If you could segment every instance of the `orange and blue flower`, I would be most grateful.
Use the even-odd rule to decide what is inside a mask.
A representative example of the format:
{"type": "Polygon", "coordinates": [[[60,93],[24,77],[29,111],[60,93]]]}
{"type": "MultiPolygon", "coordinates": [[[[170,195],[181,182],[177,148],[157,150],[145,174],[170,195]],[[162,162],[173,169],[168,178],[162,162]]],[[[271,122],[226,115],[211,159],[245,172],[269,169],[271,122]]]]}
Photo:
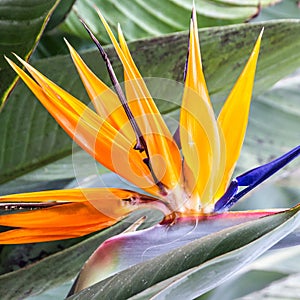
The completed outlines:
{"type": "Polygon", "coordinates": [[[182,219],[194,219],[198,222],[208,220],[216,222],[220,219],[235,219],[234,224],[275,213],[271,211],[227,212],[240,198],[283,167],[300,154],[300,146],[269,163],[251,170],[231,180],[235,166],[240,154],[246,131],[256,67],[262,35],[261,31],[248,61],[227,99],[217,118],[213,110],[205,80],[202,66],[195,10],[193,10],[190,27],[189,46],[186,64],[184,88],[178,129],[176,137],[171,134],[157,108],[131,56],[120,27],[118,27],[119,43],[115,38],[109,26],[99,11],[98,12],[124,68],[124,92],[115,75],[111,63],[104,50],[86,25],[84,25],[95,42],[106,64],[113,85],[114,92],[91,71],[71,45],[67,42],[72,58],[83,83],[96,111],[92,110],[51,81],[27,63],[17,56],[31,76],[30,76],[7,57],[8,62],[39,100],[73,140],[96,160],[109,169],[145,191],[145,194],[116,188],[96,188],[49,191],[4,196],[0,197],[0,207],[39,208],[35,210],[4,215],[0,215],[0,225],[13,227],[13,229],[0,233],[0,243],[5,244],[29,243],[63,239],[82,236],[113,225],[133,211],[142,207],[149,207],[162,211],[165,217],[161,222],[162,226],[179,225],[183,223],[182,219]]]}

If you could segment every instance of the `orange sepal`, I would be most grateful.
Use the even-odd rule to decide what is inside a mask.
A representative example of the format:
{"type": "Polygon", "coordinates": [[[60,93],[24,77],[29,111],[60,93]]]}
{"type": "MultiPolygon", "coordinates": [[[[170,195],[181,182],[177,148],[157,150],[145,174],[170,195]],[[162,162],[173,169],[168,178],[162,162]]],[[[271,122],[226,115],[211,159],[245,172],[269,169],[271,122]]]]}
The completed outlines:
{"type": "Polygon", "coordinates": [[[10,204],[22,206],[22,203],[50,203],[54,206],[22,212],[18,210],[14,213],[0,215],[0,225],[17,228],[0,233],[0,244],[7,244],[28,243],[72,238],[82,236],[113,225],[134,210],[144,207],[149,207],[160,210],[166,215],[170,214],[168,207],[161,201],[151,197],[134,192],[125,190],[110,188],[92,188],[88,189],[80,189],[36,192],[32,193],[4,196],[0,197],[0,203],[3,206],[10,204]]]}
{"type": "Polygon", "coordinates": [[[64,239],[82,236],[90,233],[110,226],[116,223],[121,217],[118,219],[111,218],[102,213],[88,202],[82,202],[80,203],[72,203],[64,204],[48,208],[13,214],[4,215],[0,216],[0,224],[4,226],[15,227],[19,227],[19,229],[10,230],[2,233],[0,233],[0,244],[24,243],[28,243],[55,240],[64,239]]]}
{"type": "Polygon", "coordinates": [[[117,41],[104,17],[98,9],[97,12],[107,32],[122,63],[124,70],[124,82],[128,104],[142,133],[147,145],[152,166],[153,171],[159,181],[163,183],[170,190],[176,187],[180,179],[181,171],[181,158],[179,150],[170,133],[146,86],[146,85],[133,60],[120,27],[118,29],[120,44],[117,41]]]}
{"type": "Polygon", "coordinates": [[[18,57],[18,58],[38,83],[29,77],[26,73],[10,60],[6,58],[8,62],[40,101],[72,139],[88,153],[107,168],[150,193],[157,195],[159,192],[147,167],[143,161],[145,155],[133,149],[133,144],[120,132],[113,127],[102,118],[74,97],[59,87],[36,70],[27,63],[18,57]]]}
{"type": "Polygon", "coordinates": [[[80,56],[70,44],[66,41],[68,47],[72,58],[75,65],[82,81],[89,96],[98,114],[109,123],[117,130],[121,130],[128,139],[128,140],[133,141],[135,140],[134,132],[130,126],[124,126],[129,122],[125,112],[117,95],[94,74],[88,67],[84,62],[80,56]]]}

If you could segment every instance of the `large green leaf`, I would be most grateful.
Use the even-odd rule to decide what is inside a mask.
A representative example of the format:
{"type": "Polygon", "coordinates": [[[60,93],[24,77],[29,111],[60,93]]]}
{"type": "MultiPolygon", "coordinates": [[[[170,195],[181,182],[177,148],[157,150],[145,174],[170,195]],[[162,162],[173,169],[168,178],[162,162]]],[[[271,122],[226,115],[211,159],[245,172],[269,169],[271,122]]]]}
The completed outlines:
{"type": "Polygon", "coordinates": [[[173,299],[194,298],[217,286],[237,271],[243,266],[252,261],[285,236],[300,225],[299,206],[288,211],[249,222],[227,229],[194,241],[167,253],[133,266],[94,285],[69,298],[72,299],[127,299],[131,297],[135,299],[173,299]]]}
{"type": "MultiPolygon", "coordinates": [[[[278,21],[261,24],[239,25],[206,29],[200,31],[204,65],[209,88],[216,104],[221,103],[236,79],[253,46],[255,40],[262,26],[265,26],[265,31],[256,79],[256,94],[264,91],[281,78],[295,69],[300,63],[300,57],[299,52],[294,50],[300,47],[300,21],[278,21]]],[[[71,153],[71,142],[48,114],[23,84],[19,84],[12,93],[8,103],[0,116],[0,139],[3,144],[0,150],[0,182],[7,181],[29,171],[71,153]]],[[[167,36],[135,42],[130,44],[133,55],[142,73],[146,76],[170,78],[181,81],[186,52],[186,43],[187,37],[185,33],[167,36]]],[[[38,61],[35,64],[38,69],[82,100],[87,98],[82,86],[69,57],[62,56],[38,61]]],[[[104,81],[109,82],[106,70],[96,50],[90,50],[81,54],[86,61],[104,81]]],[[[158,104],[162,112],[176,110],[180,102],[180,92],[174,99],[175,104],[163,102],[158,104]]],[[[112,50],[109,46],[107,50],[111,57],[117,72],[121,79],[121,67],[112,50]]]]}
{"type": "MultiPolygon", "coordinates": [[[[38,294],[44,291],[66,283],[75,278],[77,273],[81,268],[83,264],[98,246],[104,241],[110,237],[122,232],[143,215],[148,215],[148,220],[145,226],[149,226],[161,219],[161,215],[156,213],[144,211],[140,211],[130,216],[123,221],[108,229],[104,230],[90,238],[71,247],[65,250],[48,257],[32,265],[14,272],[6,274],[0,276],[0,290],[1,300],[23,299],[32,295],[38,294]]],[[[65,297],[69,290],[64,289],[61,298],[65,297]]]]}
{"type": "MultiPolygon", "coordinates": [[[[107,38],[103,27],[95,10],[95,6],[99,8],[110,24],[114,25],[119,22],[125,30],[125,35],[128,40],[132,40],[152,36],[156,36],[173,32],[186,30],[188,25],[192,6],[192,1],[178,0],[167,0],[159,2],[152,0],[135,0],[131,1],[121,0],[117,1],[107,0],[78,0],[72,9],[72,13],[68,17],[62,29],[68,32],[81,37],[89,38],[87,34],[79,22],[78,17],[86,21],[93,30],[99,35],[102,42],[110,42],[107,38]]],[[[259,2],[264,6],[269,5],[278,1],[270,0],[261,1],[253,0],[248,1],[208,0],[195,0],[195,4],[197,11],[199,27],[205,27],[238,23],[248,20],[259,12],[259,2]]]]}
{"type": "MultiPolygon", "coordinates": [[[[279,289],[281,282],[275,282],[280,279],[288,279],[289,276],[295,274],[299,274],[300,270],[300,246],[287,248],[268,252],[260,258],[242,270],[238,275],[224,283],[215,289],[196,299],[199,300],[220,300],[218,299],[226,300],[239,299],[243,296],[245,297],[240,299],[260,299],[256,297],[266,295],[267,286],[271,285],[270,287],[277,285],[278,290],[279,289]]],[[[276,299],[282,298],[280,296],[276,299]]]]}
{"type": "Polygon", "coordinates": [[[5,0],[0,2],[0,55],[0,107],[6,99],[13,85],[16,75],[7,64],[4,59],[3,55],[10,55],[11,52],[17,52],[22,58],[28,58],[37,44],[51,14],[59,2],[59,0],[5,0]]]}
{"type": "MultiPolygon", "coordinates": [[[[144,231],[140,231],[133,233],[124,234],[111,238],[97,249],[85,264],[74,287],[74,291],[79,291],[110,276],[115,274],[141,262],[151,259],[174,249],[178,248],[198,239],[226,228],[232,227],[258,218],[270,214],[270,212],[263,212],[259,213],[255,212],[228,212],[221,215],[209,216],[203,219],[195,217],[180,218],[171,227],[158,225],[144,231]]],[[[294,239],[294,243],[299,244],[299,240],[297,237],[298,232],[297,230],[280,242],[282,247],[289,245],[294,239]]]]}

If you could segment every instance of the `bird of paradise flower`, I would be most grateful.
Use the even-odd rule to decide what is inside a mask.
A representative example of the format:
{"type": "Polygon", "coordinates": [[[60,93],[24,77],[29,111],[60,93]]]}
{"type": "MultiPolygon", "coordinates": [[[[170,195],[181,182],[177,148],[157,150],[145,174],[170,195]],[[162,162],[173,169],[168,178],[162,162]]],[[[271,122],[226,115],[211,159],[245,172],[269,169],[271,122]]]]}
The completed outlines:
{"type": "MultiPolygon", "coordinates": [[[[128,190],[113,188],[95,188],[49,191],[11,195],[0,197],[1,207],[37,207],[41,209],[0,216],[0,225],[16,228],[0,233],[0,243],[5,244],[29,243],[64,239],[82,236],[113,225],[133,211],[142,207],[156,208],[163,212],[162,227],[181,223],[188,219],[202,220],[234,217],[237,223],[273,214],[273,211],[227,212],[239,199],[299,155],[300,145],[269,163],[251,170],[230,181],[241,150],[246,130],[256,66],[262,35],[261,31],[247,63],[216,119],[209,96],[202,68],[195,9],[193,9],[190,27],[188,56],[186,62],[184,87],[177,138],[171,134],[157,108],[131,56],[120,27],[118,27],[119,43],[115,38],[109,26],[99,11],[99,15],[122,63],[124,69],[125,95],[114,73],[111,63],[104,50],[87,26],[83,23],[99,50],[106,64],[115,91],[111,90],[90,70],[70,44],[67,42],[72,58],[87,92],[97,112],[90,109],[81,102],[52,82],[22,59],[16,56],[29,73],[31,77],[8,58],[8,62],[40,101],[73,140],[95,159],[110,170],[147,192],[143,194],[128,190]]],[[[79,290],[90,284],[79,280],[75,290],[79,290]]],[[[93,265],[97,265],[96,261],[92,258],[93,265]]]]}

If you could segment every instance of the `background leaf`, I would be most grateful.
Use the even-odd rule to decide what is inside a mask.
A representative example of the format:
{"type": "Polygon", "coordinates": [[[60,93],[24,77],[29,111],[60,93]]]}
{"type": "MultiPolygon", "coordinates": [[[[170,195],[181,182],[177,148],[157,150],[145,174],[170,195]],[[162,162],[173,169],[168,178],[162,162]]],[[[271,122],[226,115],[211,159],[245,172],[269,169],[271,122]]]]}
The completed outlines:
{"type": "MultiPolygon", "coordinates": [[[[93,44],[79,20],[80,17],[85,20],[98,36],[103,44],[109,44],[110,42],[95,10],[95,6],[99,7],[104,13],[114,30],[118,21],[127,28],[125,34],[128,41],[175,32],[187,30],[189,21],[192,2],[189,3],[181,0],[173,1],[168,0],[158,3],[155,1],[135,0],[130,2],[122,0],[117,2],[109,0],[77,0],[73,6],[71,12],[61,26],[45,33],[34,54],[34,58],[42,58],[62,54],[67,54],[67,50],[63,41],[63,37],[67,38],[77,50],[93,46],[93,44]]],[[[212,1],[204,0],[196,0],[196,7],[198,7],[198,20],[200,27],[205,27],[238,23],[244,22],[258,13],[259,0],[238,1],[216,0],[212,1]]],[[[71,6],[72,0],[62,1],[60,5],[62,9],[57,9],[46,29],[52,29],[71,6]]],[[[263,7],[271,4],[277,2],[276,0],[265,0],[260,2],[263,7]]]]}
{"type": "Polygon", "coordinates": [[[300,246],[268,252],[256,261],[241,270],[243,274],[238,274],[220,286],[208,293],[196,299],[199,300],[217,300],[222,298],[222,300],[243,299],[247,300],[258,299],[286,299],[289,295],[293,299],[298,299],[299,294],[298,289],[300,287],[299,280],[290,285],[288,290],[286,289],[289,278],[298,278],[300,271],[300,246]]]}
{"type": "Polygon", "coordinates": [[[71,10],[76,0],[63,0],[65,1],[60,1],[60,2],[57,6],[54,12],[49,20],[45,29],[45,31],[48,31],[53,29],[63,22],[66,18],[68,14],[71,10]]]}
{"type": "Polygon", "coordinates": [[[253,293],[249,295],[243,297],[239,300],[243,300],[258,299],[256,300],[265,299],[273,300],[282,299],[290,299],[297,300],[299,299],[300,291],[300,287],[299,282],[300,278],[300,274],[292,274],[294,275],[287,276],[287,277],[280,280],[275,281],[272,283],[267,287],[258,292],[253,293]]]}
{"type": "Polygon", "coordinates": [[[9,55],[13,52],[17,52],[20,57],[28,58],[37,44],[51,14],[59,2],[59,0],[43,0],[39,1],[31,0],[5,0],[0,2],[0,55],[0,105],[0,109],[6,99],[13,85],[16,75],[14,71],[9,67],[4,58],[4,55],[9,55]]]}
{"type": "Polygon", "coordinates": [[[262,10],[257,17],[250,21],[257,22],[268,20],[281,19],[286,19],[299,18],[300,16],[300,12],[299,1],[295,0],[285,0],[281,1],[275,5],[268,7],[263,8],[262,10]]]}
{"type": "MultiPolygon", "coordinates": [[[[96,175],[93,168],[90,168],[92,160],[87,153],[82,150],[74,151],[74,153],[56,161],[48,164],[15,179],[2,184],[1,183],[0,195],[11,194],[18,192],[23,192],[45,190],[58,189],[63,188],[72,183],[75,177],[79,176],[78,179],[83,179],[92,175],[96,175]],[[81,166],[79,175],[74,169],[74,161],[81,166]]],[[[71,185],[75,186],[75,182],[71,185]]],[[[99,170],[101,168],[99,164],[99,170]]]]}
{"type": "MultiPolygon", "coordinates": [[[[159,2],[152,0],[135,0],[131,1],[121,0],[117,1],[105,0],[77,0],[72,10],[61,29],[65,31],[81,37],[89,38],[78,19],[79,17],[86,21],[90,27],[100,38],[103,43],[110,43],[107,37],[104,29],[94,8],[95,6],[99,8],[110,24],[116,29],[116,25],[119,21],[122,27],[127,28],[124,33],[128,41],[180,31],[186,31],[189,25],[189,21],[192,7],[192,1],[178,0],[167,0],[159,2]]],[[[259,2],[264,6],[277,2],[273,0],[256,1],[258,0],[240,1],[216,0],[212,1],[202,0],[195,0],[195,4],[197,11],[199,27],[204,27],[225,25],[244,22],[258,13],[259,2]]]]}
{"type": "Polygon", "coordinates": [[[300,139],[300,133],[297,129],[300,124],[299,92],[300,84],[300,68],[298,71],[274,85],[272,89],[254,98],[255,105],[252,106],[250,124],[245,143],[246,148],[250,147],[252,151],[245,151],[242,155],[239,164],[244,170],[249,168],[254,165],[261,164],[267,161],[272,161],[280,150],[282,154],[290,150],[292,144],[296,146],[300,139]]]}
{"type": "Polygon", "coordinates": [[[60,2],[51,17],[39,42],[31,58],[34,60],[64,54],[68,54],[68,50],[66,49],[65,44],[63,39],[66,38],[78,49],[83,45],[89,45],[93,44],[90,41],[84,40],[79,37],[67,33],[60,30],[59,25],[64,22],[71,10],[76,0],[65,0],[60,2]]]}

